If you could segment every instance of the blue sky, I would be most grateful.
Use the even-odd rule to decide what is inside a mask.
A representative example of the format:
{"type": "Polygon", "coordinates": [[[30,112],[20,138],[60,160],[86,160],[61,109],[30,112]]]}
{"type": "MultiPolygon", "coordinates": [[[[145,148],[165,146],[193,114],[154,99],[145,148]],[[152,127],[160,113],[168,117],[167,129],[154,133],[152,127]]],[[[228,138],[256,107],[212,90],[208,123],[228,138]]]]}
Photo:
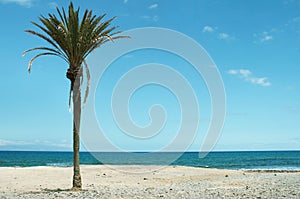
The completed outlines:
{"type": "MultiPolygon", "coordinates": [[[[259,1],[233,0],[235,1],[199,0],[182,1],[136,0],[73,1],[76,7],[80,6],[82,10],[89,8],[94,10],[95,14],[107,13],[107,18],[118,16],[113,25],[119,25],[121,30],[146,27],[162,27],[178,31],[192,38],[202,45],[214,61],[218,68],[223,80],[227,98],[226,106],[227,112],[225,124],[219,141],[214,150],[300,150],[300,27],[300,1],[292,0],[259,1]]],[[[71,150],[72,136],[72,115],[68,109],[68,101],[69,81],[65,78],[66,64],[57,58],[47,57],[38,60],[33,64],[32,73],[28,75],[27,66],[32,54],[22,57],[22,51],[32,47],[46,44],[42,41],[25,33],[24,30],[33,28],[29,21],[36,21],[39,14],[55,13],[55,7],[67,6],[70,1],[12,0],[0,0],[1,26],[1,71],[0,88],[1,92],[0,105],[0,150],[71,150]]],[[[160,103],[164,105],[170,120],[165,126],[167,134],[157,146],[157,140],[144,143],[139,146],[138,142],[118,136],[118,132],[111,119],[111,114],[105,96],[113,86],[109,83],[122,75],[123,69],[117,69],[117,61],[108,72],[102,81],[107,81],[104,88],[99,87],[95,93],[97,119],[104,121],[104,130],[122,147],[143,147],[145,143],[150,148],[162,145],[169,141],[171,135],[178,126],[179,115],[177,99],[167,90],[153,85],[137,91],[130,103],[130,110],[134,121],[142,126],[150,122],[146,112],[151,104],[160,103]]],[[[190,150],[199,150],[209,123],[211,107],[207,90],[201,76],[192,76],[193,72],[183,60],[173,61],[177,59],[168,53],[148,50],[134,53],[125,57],[123,63],[141,64],[153,61],[171,65],[182,74],[187,74],[198,97],[201,116],[199,131],[190,150]]]]}

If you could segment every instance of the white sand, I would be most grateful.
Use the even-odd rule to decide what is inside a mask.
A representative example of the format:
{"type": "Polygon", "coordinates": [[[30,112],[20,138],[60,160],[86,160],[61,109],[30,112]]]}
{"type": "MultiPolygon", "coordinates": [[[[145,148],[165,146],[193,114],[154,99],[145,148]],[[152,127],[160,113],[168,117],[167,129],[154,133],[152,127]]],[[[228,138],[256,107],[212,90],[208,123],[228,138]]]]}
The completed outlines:
{"type": "Polygon", "coordinates": [[[83,191],[78,192],[74,192],[67,190],[71,188],[72,178],[72,168],[44,167],[12,168],[0,168],[0,199],[5,198],[92,198],[195,198],[300,198],[300,172],[285,173],[279,172],[252,172],[210,169],[175,166],[177,167],[170,166],[161,168],[153,166],[98,166],[81,166],[81,170],[83,183],[83,191]]]}

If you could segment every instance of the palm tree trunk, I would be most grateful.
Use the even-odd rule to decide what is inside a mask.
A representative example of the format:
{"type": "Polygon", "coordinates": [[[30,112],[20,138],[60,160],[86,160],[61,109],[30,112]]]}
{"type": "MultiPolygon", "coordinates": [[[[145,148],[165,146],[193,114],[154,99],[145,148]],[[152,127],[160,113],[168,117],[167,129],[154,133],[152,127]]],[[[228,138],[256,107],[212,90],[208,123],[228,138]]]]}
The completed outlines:
{"type": "Polygon", "coordinates": [[[80,80],[76,79],[78,80],[70,83],[73,84],[73,157],[74,155],[73,164],[73,186],[72,190],[80,190],[82,189],[82,185],[80,171],[79,151],[80,145],[80,129],[81,109],[81,101],[80,84],[80,80]]]}

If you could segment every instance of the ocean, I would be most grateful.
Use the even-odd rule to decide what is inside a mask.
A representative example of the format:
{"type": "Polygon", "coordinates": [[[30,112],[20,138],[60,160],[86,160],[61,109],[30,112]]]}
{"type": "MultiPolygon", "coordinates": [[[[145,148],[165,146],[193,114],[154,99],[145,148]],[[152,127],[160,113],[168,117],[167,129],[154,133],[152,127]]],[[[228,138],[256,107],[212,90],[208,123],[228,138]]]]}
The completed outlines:
{"type": "MultiPolygon", "coordinates": [[[[241,152],[211,152],[204,158],[199,158],[199,153],[195,152],[175,153],[176,152],[162,153],[124,153],[104,152],[100,152],[92,154],[88,152],[80,152],[80,163],[83,165],[97,165],[101,164],[124,165],[175,165],[196,167],[224,169],[243,170],[300,170],[300,151],[245,151],[241,152]]],[[[63,167],[72,166],[72,161],[73,159],[72,152],[52,152],[30,151],[0,151],[0,167],[20,167],[43,166],[52,166],[63,167]]]]}

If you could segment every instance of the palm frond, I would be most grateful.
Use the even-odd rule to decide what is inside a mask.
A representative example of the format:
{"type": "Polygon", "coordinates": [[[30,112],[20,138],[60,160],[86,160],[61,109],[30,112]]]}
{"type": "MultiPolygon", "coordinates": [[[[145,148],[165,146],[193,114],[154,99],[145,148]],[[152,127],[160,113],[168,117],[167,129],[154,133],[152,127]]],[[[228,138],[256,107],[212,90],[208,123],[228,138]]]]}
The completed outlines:
{"type": "Polygon", "coordinates": [[[87,80],[87,84],[84,97],[83,106],[85,106],[87,100],[88,94],[89,96],[90,82],[90,72],[87,64],[85,60],[83,62],[85,69],[87,80]]]}
{"type": "Polygon", "coordinates": [[[32,34],[41,38],[46,41],[52,45],[56,48],[58,48],[56,44],[49,38],[47,36],[43,35],[40,33],[30,30],[25,30],[25,32],[32,34]]]}
{"type": "Polygon", "coordinates": [[[46,52],[47,53],[42,53],[38,54],[31,59],[28,66],[28,73],[30,73],[32,64],[34,60],[41,56],[51,55],[60,56],[56,53],[46,52]]]}
{"type": "Polygon", "coordinates": [[[32,51],[39,50],[47,51],[55,53],[57,53],[57,55],[63,59],[68,63],[67,57],[61,52],[59,50],[51,49],[53,48],[43,47],[34,47],[36,48],[32,48],[27,50],[22,53],[22,57],[23,56],[32,51]]]}

